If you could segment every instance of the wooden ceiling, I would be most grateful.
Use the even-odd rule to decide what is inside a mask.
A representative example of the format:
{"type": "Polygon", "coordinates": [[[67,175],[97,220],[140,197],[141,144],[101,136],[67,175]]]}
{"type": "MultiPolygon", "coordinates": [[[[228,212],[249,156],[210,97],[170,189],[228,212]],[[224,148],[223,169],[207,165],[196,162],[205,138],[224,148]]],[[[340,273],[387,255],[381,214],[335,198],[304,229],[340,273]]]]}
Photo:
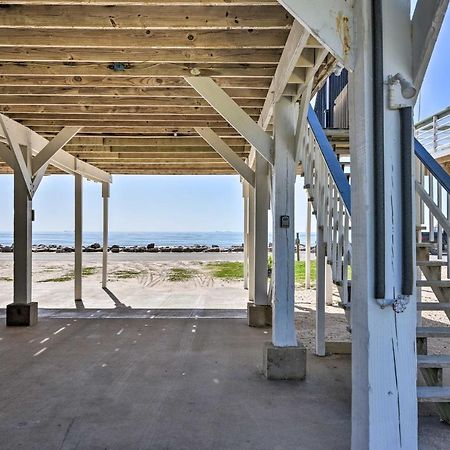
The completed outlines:
{"type": "MultiPolygon", "coordinates": [[[[49,139],[66,125],[83,126],[82,130],[64,149],[77,157],[113,174],[227,174],[235,172],[193,129],[197,126],[213,128],[243,159],[248,156],[249,146],[182,77],[193,75],[210,76],[256,121],[259,117],[294,19],[275,1],[209,0],[160,1],[144,0],[26,0],[0,1],[0,111],[49,139]]],[[[304,82],[308,69],[313,68],[321,46],[310,36],[286,89],[294,95],[298,86],[304,82]]],[[[9,172],[7,165],[1,164],[0,172],[9,172]]]]}

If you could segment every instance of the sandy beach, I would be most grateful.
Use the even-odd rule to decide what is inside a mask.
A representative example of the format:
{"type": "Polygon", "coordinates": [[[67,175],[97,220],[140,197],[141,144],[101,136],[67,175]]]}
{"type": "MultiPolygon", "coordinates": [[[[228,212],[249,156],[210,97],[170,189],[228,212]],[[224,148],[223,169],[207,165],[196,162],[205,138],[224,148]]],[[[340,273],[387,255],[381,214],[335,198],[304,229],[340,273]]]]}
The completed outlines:
{"type": "MultiPolygon", "coordinates": [[[[240,317],[245,317],[248,293],[244,288],[242,279],[224,279],[215,277],[211,267],[218,263],[243,261],[243,253],[121,253],[108,255],[108,290],[101,289],[101,253],[83,253],[83,302],[75,305],[74,294],[73,267],[74,263],[73,254],[35,253],[33,257],[33,300],[38,302],[40,308],[52,310],[67,309],[82,311],[113,310],[122,316],[138,310],[231,310],[240,317]],[[177,275],[188,275],[187,280],[177,275]]],[[[315,289],[307,290],[302,285],[296,285],[296,304],[297,326],[299,337],[309,349],[314,350],[315,322],[315,289]]],[[[351,338],[343,309],[338,306],[339,296],[335,288],[333,298],[334,306],[326,306],[326,332],[327,340],[348,342],[351,338]]],[[[12,254],[0,253],[0,307],[3,308],[12,301],[12,279],[13,263],[12,254]]],[[[438,326],[449,321],[442,311],[423,311],[423,325],[438,326]]],[[[436,353],[446,353],[450,347],[450,343],[443,339],[436,342],[431,342],[431,350],[436,353]]],[[[422,289],[423,299],[433,301],[434,296],[430,289],[422,289]]]]}

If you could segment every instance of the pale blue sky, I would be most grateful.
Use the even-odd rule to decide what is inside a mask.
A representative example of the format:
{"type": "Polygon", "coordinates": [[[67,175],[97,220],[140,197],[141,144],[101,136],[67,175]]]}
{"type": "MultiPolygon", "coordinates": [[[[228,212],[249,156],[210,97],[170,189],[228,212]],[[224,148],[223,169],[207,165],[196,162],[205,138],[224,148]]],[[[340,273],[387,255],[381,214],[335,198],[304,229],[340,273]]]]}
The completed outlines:
{"type": "MultiPolygon", "coordinates": [[[[115,231],[242,231],[243,209],[240,183],[238,176],[114,176],[111,192],[110,211],[110,230],[115,231]]],[[[66,231],[73,230],[73,189],[74,181],[72,176],[47,176],[42,183],[35,197],[34,208],[36,212],[35,231],[66,231]]],[[[424,83],[416,111],[416,120],[426,117],[450,105],[450,86],[448,74],[450,73],[450,14],[448,13],[444,22],[424,83]]],[[[101,193],[100,185],[90,182],[84,182],[84,229],[90,231],[100,231],[102,214],[101,193]]],[[[0,215],[0,231],[12,231],[12,176],[0,176],[0,201],[2,213],[0,215]]],[[[306,198],[302,187],[302,181],[299,177],[296,188],[296,231],[305,231],[306,198]]]]}

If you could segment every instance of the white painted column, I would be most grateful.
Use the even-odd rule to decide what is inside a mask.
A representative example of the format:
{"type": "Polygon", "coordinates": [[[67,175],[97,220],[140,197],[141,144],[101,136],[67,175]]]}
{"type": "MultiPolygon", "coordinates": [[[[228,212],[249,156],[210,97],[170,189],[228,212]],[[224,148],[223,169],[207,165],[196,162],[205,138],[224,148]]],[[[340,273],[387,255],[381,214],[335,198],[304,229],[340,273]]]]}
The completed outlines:
{"type": "Polygon", "coordinates": [[[254,235],[254,283],[255,295],[254,299],[256,305],[266,305],[269,303],[268,294],[268,216],[269,200],[268,169],[269,163],[258,153],[256,153],[255,164],[255,188],[254,192],[255,212],[254,235]]]}
{"type": "Polygon", "coordinates": [[[332,268],[330,264],[326,263],[325,266],[325,299],[326,305],[331,306],[333,303],[333,283],[332,268]]]}
{"type": "Polygon", "coordinates": [[[102,288],[106,288],[107,284],[108,272],[108,246],[109,224],[109,207],[110,187],[109,183],[102,183],[103,212],[103,241],[102,264],[102,288]]]}
{"type": "MultiPolygon", "coordinates": [[[[17,167],[14,171],[14,286],[13,303],[26,304],[31,302],[32,284],[32,202],[22,174],[17,167]]],[[[22,148],[25,161],[29,161],[31,154],[31,150],[22,148]]]]}
{"type": "Polygon", "coordinates": [[[249,301],[254,303],[255,297],[255,193],[255,189],[249,186],[248,195],[248,287],[249,301]]]}
{"type": "Polygon", "coordinates": [[[248,243],[249,245],[248,238],[249,227],[248,220],[248,192],[250,187],[246,181],[242,179],[242,198],[244,202],[244,289],[248,289],[248,243]]]}
{"type": "Polygon", "coordinates": [[[82,189],[83,179],[81,175],[75,173],[75,260],[74,277],[75,297],[75,301],[82,301],[82,189]]]}
{"type": "MultiPolygon", "coordinates": [[[[380,245],[374,235],[373,94],[371,9],[372,1],[361,0],[354,3],[355,24],[357,35],[356,66],[354,72],[350,74],[349,95],[350,101],[350,128],[352,191],[352,363],[352,450],[399,449],[417,450],[416,343],[416,312],[414,295],[410,297],[405,311],[397,314],[391,306],[381,308],[375,298],[375,246],[380,245]]],[[[385,221],[386,299],[401,293],[401,270],[402,264],[401,223],[402,219],[400,161],[400,139],[399,111],[384,110],[385,124],[385,221]]],[[[410,2],[401,0],[383,0],[384,54],[384,76],[402,73],[407,79],[411,79],[411,47],[410,2]]]]}
{"type": "Polygon", "coordinates": [[[274,108],[274,164],[272,170],[273,244],[273,317],[272,340],[273,345],[277,347],[291,347],[297,345],[294,308],[294,261],[295,257],[294,246],[295,239],[294,224],[294,208],[296,167],[294,151],[294,136],[295,132],[294,121],[294,104],[287,99],[283,97],[276,104],[274,108]]]}
{"type": "Polygon", "coordinates": [[[311,202],[307,200],[306,230],[306,242],[305,265],[305,285],[306,289],[311,289],[311,221],[312,211],[311,202]]]}
{"type": "Polygon", "coordinates": [[[325,315],[326,293],[326,247],[324,243],[323,235],[324,235],[322,227],[317,226],[316,274],[316,343],[316,354],[319,356],[325,356],[325,315]]]}

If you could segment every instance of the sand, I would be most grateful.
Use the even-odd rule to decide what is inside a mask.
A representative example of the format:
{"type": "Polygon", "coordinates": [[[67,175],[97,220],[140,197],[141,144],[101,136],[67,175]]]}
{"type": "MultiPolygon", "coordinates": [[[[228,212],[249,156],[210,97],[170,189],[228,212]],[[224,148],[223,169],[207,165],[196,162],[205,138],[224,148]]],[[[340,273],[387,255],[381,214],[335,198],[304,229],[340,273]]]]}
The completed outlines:
{"type": "MultiPolygon", "coordinates": [[[[87,272],[83,279],[83,304],[75,304],[73,294],[73,278],[69,277],[73,270],[73,254],[38,253],[33,255],[33,300],[38,302],[40,308],[77,308],[93,309],[116,308],[121,310],[128,309],[216,309],[245,310],[249,293],[244,289],[242,280],[225,280],[213,277],[207,263],[218,261],[243,261],[243,253],[129,253],[109,254],[108,275],[108,291],[101,289],[101,253],[83,253],[83,266],[87,272]],[[194,274],[192,278],[186,281],[169,281],[173,268],[182,269],[194,274]],[[45,280],[65,279],[69,275],[67,281],[47,281],[45,280]]],[[[309,349],[314,350],[315,322],[315,289],[307,290],[300,286],[296,286],[296,318],[299,337],[309,349]]],[[[343,310],[338,306],[339,298],[336,290],[333,297],[335,305],[326,307],[326,339],[333,341],[350,341],[351,337],[347,329],[348,325],[343,310]]],[[[13,267],[11,254],[0,254],[0,307],[4,307],[12,301],[12,273],[13,267]]],[[[445,326],[450,322],[444,312],[423,312],[423,326],[445,326]]],[[[429,352],[441,354],[450,354],[450,340],[446,339],[430,340],[429,352]]],[[[423,289],[423,301],[434,301],[434,295],[430,289],[423,289]]]]}

